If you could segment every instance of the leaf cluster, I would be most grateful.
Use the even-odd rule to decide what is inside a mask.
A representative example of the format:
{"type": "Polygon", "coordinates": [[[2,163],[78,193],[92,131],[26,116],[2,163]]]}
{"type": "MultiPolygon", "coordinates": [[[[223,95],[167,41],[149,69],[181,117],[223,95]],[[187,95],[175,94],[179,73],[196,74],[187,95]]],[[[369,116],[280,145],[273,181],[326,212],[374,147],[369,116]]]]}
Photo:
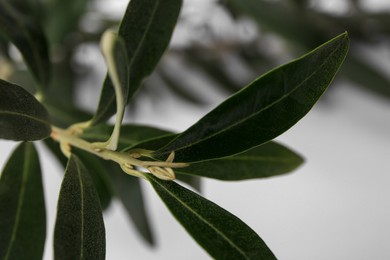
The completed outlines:
{"type": "MultiPolygon", "coordinates": [[[[144,79],[154,71],[169,43],[181,10],[182,0],[131,0],[117,31],[109,30],[102,35],[101,46],[107,65],[107,75],[103,82],[99,104],[94,114],[83,113],[70,103],[56,101],[70,96],[65,80],[60,84],[47,47],[63,41],[69,26],[59,26],[64,16],[38,15],[38,1],[28,1],[33,9],[26,9],[18,2],[0,1],[0,13],[8,10],[0,19],[0,31],[6,41],[15,45],[19,50],[34,80],[28,88],[0,79],[0,138],[21,142],[12,154],[5,166],[0,179],[0,255],[2,259],[42,259],[46,233],[46,221],[41,172],[38,154],[32,141],[41,140],[63,165],[65,171],[58,199],[57,216],[54,231],[54,259],[105,259],[105,233],[103,212],[110,204],[113,197],[119,198],[144,239],[153,245],[154,239],[145,208],[140,181],[148,181],[178,221],[199,244],[213,257],[219,259],[277,259],[260,236],[237,217],[179,183],[183,181],[200,190],[199,176],[228,181],[255,179],[281,175],[294,170],[304,162],[301,156],[273,139],[285,132],[307,114],[331,83],[348,53],[349,41],[347,33],[341,34],[297,59],[278,67],[259,77],[223,102],[182,133],[174,133],[149,126],[123,124],[122,120],[128,103],[132,102],[144,79]],[[107,120],[116,113],[114,125],[107,124],[107,120]],[[58,32],[52,24],[47,26],[48,20],[58,26],[58,32]]],[[[87,1],[58,1],[50,2],[43,10],[61,10],[73,17],[80,17],[87,1]]]]}

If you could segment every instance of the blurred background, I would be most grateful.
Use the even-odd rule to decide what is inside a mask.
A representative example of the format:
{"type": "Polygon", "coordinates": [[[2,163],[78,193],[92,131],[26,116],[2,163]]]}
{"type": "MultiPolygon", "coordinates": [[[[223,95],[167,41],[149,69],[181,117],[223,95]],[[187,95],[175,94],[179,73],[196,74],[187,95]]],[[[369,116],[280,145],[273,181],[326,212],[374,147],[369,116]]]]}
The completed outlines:
{"type": "MultiPolygon", "coordinates": [[[[186,0],[170,46],[155,72],[147,79],[126,113],[126,121],[150,125],[179,132],[184,130],[227,97],[270,69],[296,58],[341,33],[348,30],[351,40],[350,53],[334,82],[312,111],[294,127],[277,139],[305,157],[306,163],[293,173],[275,178],[237,182],[225,182],[203,179],[201,194],[239,217],[260,235],[279,259],[390,259],[389,243],[390,220],[390,137],[390,0],[291,0],[287,1],[269,0],[200,0],[194,1],[186,0]]],[[[57,0],[47,4],[46,29],[52,47],[51,54],[54,65],[52,85],[53,96],[46,105],[56,104],[72,116],[62,121],[54,115],[59,124],[66,125],[87,119],[97,106],[106,70],[99,48],[100,36],[105,29],[117,26],[128,4],[127,0],[101,0],[65,1],[57,0]],[[62,99],[56,98],[60,90],[62,99]]],[[[148,184],[141,183],[156,245],[152,247],[140,237],[122,205],[115,200],[105,212],[107,243],[107,259],[209,259],[207,255],[174,219],[148,184]]],[[[47,204],[48,226],[48,238],[44,259],[52,259],[52,233],[62,170],[55,158],[40,144],[47,204]]],[[[31,79],[17,50],[0,38],[0,76],[27,87],[31,86],[31,79]]],[[[1,141],[0,161],[2,166],[16,143],[1,141]]],[[[40,9],[29,1],[25,11],[39,15],[40,9]]]]}

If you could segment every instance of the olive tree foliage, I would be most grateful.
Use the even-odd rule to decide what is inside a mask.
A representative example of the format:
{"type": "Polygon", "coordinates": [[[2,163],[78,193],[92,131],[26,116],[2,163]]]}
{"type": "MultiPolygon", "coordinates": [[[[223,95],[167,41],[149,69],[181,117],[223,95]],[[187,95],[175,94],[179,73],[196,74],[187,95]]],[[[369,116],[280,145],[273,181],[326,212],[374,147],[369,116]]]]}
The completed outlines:
{"type": "Polygon", "coordinates": [[[276,259],[275,255],[260,236],[236,216],[176,181],[183,181],[198,189],[200,177],[231,181],[266,178],[291,172],[303,163],[302,157],[274,139],[289,129],[308,113],[333,80],[348,52],[349,42],[347,33],[342,33],[290,62],[275,68],[257,78],[229,97],[188,129],[180,133],[173,133],[156,127],[122,123],[128,104],[133,102],[143,82],[155,69],[168,46],[182,7],[182,0],[131,0],[117,29],[105,28],[100,37],[100,45],[107,67],[107,74],[102,84],[101,96],[94,114],[89,114],[74,106],[72,78],[67,77],[70,67],[61,67],[53,56],[58,45],[66,47],[62,54],[62,60],[71,60],[73,42],[66,37],[85,10],[88,1],[47,1],[0,1],[0,29],[2,55],[12,61],[7,54],[10,43],[18,49],[29,71],[31,80],[22,84],[11,83],[12,79],[0,79],[0,138],[19,142],[3,169],[0,181],[0,259],[42,259],[46,235],[45,205],[40,162],[47,160],[38,156],[35,141],[43,142],[64,166],[64,175],[58,198],[56,221],[54,231],[54,259],[105,259],[105,232],[103,213],[115,196],[121,200],[142,237],[152,245],[154,240],[143,200],[140,182],[148,182],[177,220],[203,249],[215,259],[276,259]],[[115,114],[115,122],[111,125],[106,121],[115,114]]]}

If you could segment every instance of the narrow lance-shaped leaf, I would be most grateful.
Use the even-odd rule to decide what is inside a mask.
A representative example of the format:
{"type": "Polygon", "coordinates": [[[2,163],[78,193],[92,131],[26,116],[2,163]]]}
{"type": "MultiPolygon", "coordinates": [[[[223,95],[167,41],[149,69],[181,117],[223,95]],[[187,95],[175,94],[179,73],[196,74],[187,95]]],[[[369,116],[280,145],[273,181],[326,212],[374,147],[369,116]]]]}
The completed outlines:
{"type": "Polygon", "coordinates": [[[150,175],[146,176],[158,194],[172,213],[188,232],[213,258],[218,259],[276,259],[273,254],[262,239],[249,227],[238,218],[212,202],[184,188],[172,181],[164,181],[150,175]]]}
{"type": "Polygon", "coordinates": [[[11,4],[5,1],[0,1],[0,33],[4,34],[19,50],[37,82],[38,90],[42,92],[48,86],[50,77],[50,65],[47,42],[42,29],[39,24],[34,21],[31,17],[28,17],[14,8],[11,4]]]}
{"type": "MultiPolygon", "coordinates": [[[[182,0],[132,0],[129,4],[119,29],[119,34],[124,40],[127,50],[129,65],[129,89],[126,104],[130,99],[139,87],[143,79],[151,73],[154,69],[168,45],[180,12],[182,0]]],[[[110,80],[106,78],[103,87],[97,111],[92,121],[92,124],[97,124],[106,120],[116,112],[115,107],[115,94],[114,89],[110,80]]]]}
{"type": "Polygon", "coordinates": [[[109,175],[111,174],[110,170],[105,167],[105,161],[96,156],[76,148],[72,148],[72,152],[77,155],[87,169],[98,195],[101,207],[103,210],[107,209],[110,204],[112,198],[113,192],[113,187],[109,175]]]}
{"type": "Polygon", "coordinates": [[[166,146],[156,152],[154,156],[164,160],[172,151],[175,151],[175,161],[193,162],[228,156],[239,153],[269,141],[283,133],[305,116],[324,92],[333,79],[344,60],[349,48],[348,35],[344,33],[324,44],[300,58],[287,64],[277,68],[260,77],[248,86],[229,98],[166,146]]]}
{"type": "Polygon", "coordinates": [[[51,127],[48,121],[48,114],[44,107],[28,92],[21,87],[2,80],[0,78],[0,138],[18,141],[29,141],[43,139],[49,136],[51,132],[51,127]]]}
{"type": "Polygon", "coordinates": [[[1,233],[0,238],[0,259],[27,259],[38,260],[42,259],[43,255],[46,233],[46,218],[44,196],[41,172],[38,155],[32,143],[21,143],[13,153],[6,165],[2,173],[0,181],[0,229],[1,233]]]}
{"type": "Polygon", "coordinates": [[[80,160],[73,154],[68,163],[61,187],[57,209],[57,217],[55,226],[54,241],[54,251],[55,259],[105,259],[105,231],[102,213],[98,196],[86,169],[80,160]]]}
{"type": "Polygon", "coordinates": [[[303,161],[302,157],[301,157],[289,149],[275,142],[269,142],[239,154],[220,159],[205,161],[194,163],[187,167],[175,169],[175,173],[180,174],[185,174],[212,178],[221,180],[230,181],[244,180],[258,178],[264,178],[284,174],[295,170],[303,161]]]}

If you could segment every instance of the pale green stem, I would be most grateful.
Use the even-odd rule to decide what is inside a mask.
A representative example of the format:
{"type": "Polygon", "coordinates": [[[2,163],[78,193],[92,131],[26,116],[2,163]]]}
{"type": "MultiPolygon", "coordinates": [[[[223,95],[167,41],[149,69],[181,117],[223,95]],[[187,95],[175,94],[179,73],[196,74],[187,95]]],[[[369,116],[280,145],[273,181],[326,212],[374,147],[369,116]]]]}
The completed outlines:
{"type": "Polygon", "coordinates": [[[113,131],[109,139],[106,143],[102,143],[104,147],[111,150],[116,150],[119,139],[122,120],[123,118],[125,105],[124,103],[123,88],[119,78],[118,71],[114,57],[115,47],[117,43],[117,35],[115,32],[108,30],[103,34],[101,42],[101,49],[107,65],[108,73],[113,84],[116,96],[116,102],[117,110],[116,119],[113,131]]]}
{"type": "Polygon", "coordinates": [[[112,160],[119,164],[126,173],[140,177],[144,177],[141,172],[134,170],[134,167],[141,167],[147,169],[157,177],[166,180],[171,180],[175,178],[172,168],[178,168],[187,167],[188,163],[176,163],[172,162],[173,155],[171,156],[169,161],[143,161],[136,158],[140,155],[126,152],[120,152],[114,151],[98,146],[94,143],[91,143],[80,138],[71,131],[71,129],[67,130],[52,126],[52,132],[51,137],[59,143],[62,151],[69,158],[71,154],[71,147],[76,147],[87,152],[106,160],[112,160]]]}

